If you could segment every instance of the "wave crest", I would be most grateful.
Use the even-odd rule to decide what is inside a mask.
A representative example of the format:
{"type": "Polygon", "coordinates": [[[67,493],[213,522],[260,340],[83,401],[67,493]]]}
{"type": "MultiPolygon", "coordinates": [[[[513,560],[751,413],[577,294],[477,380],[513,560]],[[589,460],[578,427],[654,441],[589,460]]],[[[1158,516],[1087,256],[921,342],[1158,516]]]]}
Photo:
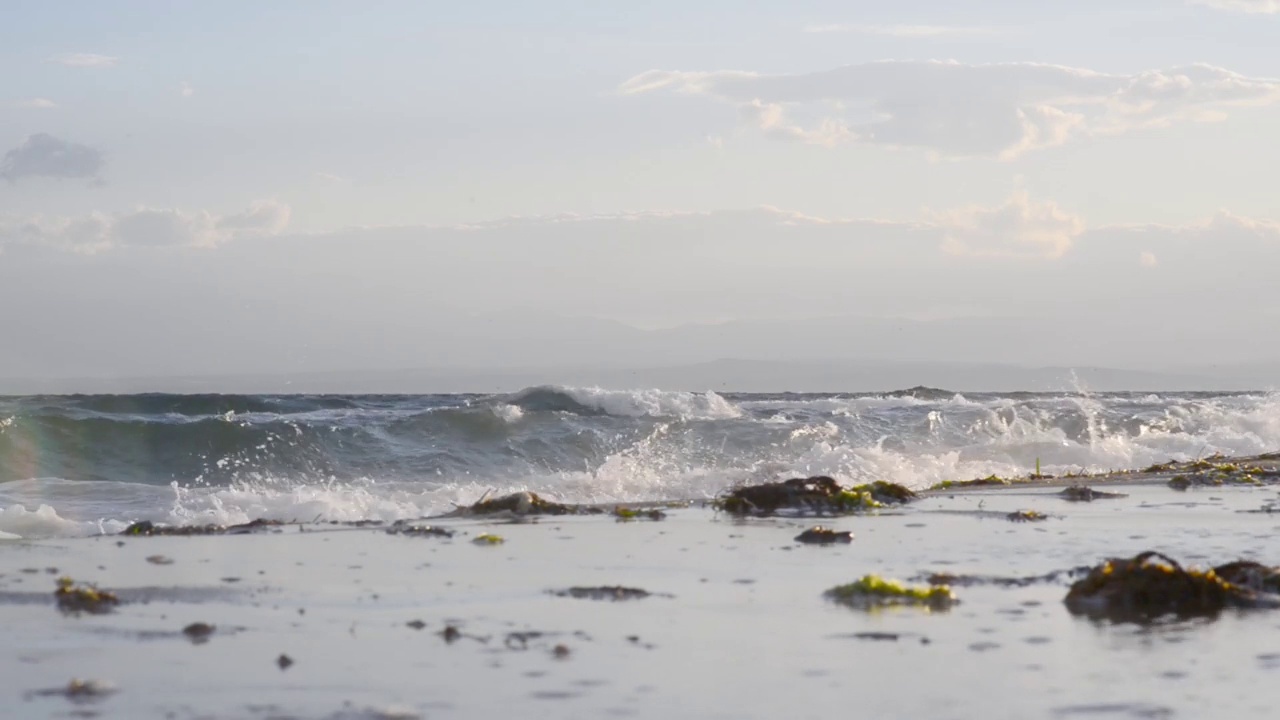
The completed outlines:
{"type": "Polygon", "coordinates": [[[651,389],[645,390],[610,390],[599,388],[577,388],[549,385],[527,388],[504,398],[503,402],[526,411],[540,412],[561,412],[585,416],[603,415],[625,417],[665,417],[706,420],[741,418],[742,410],[715,392],[697,393],[651,389]]]}

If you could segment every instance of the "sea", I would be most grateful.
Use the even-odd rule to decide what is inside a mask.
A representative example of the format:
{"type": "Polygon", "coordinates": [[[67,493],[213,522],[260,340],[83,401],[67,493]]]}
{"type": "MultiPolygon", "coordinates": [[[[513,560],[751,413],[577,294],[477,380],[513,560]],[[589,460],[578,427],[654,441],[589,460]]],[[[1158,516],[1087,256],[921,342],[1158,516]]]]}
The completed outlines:
{"type": "Polygon", "coordinates": [[[610,503],[711,498],[738,484],[824,474],[848,484],[882,479],[921,489],[942,481],[1014,475],[1122,470],[1216,454],[1243,455],[1280,450],[1280,395],[1269,392],[1211,393],[1146,392],[964,393],[934,388],[914,388],[885,393],[749,394],[541,386],[499,395],[100,395],[0,397],[0,538],[81,536],[117,532],[138,519],[173,524],[234,524],[262,518],[296,521],[392,520],[441,514],[490,494],[529,490],[562,502],[610,503]]]}

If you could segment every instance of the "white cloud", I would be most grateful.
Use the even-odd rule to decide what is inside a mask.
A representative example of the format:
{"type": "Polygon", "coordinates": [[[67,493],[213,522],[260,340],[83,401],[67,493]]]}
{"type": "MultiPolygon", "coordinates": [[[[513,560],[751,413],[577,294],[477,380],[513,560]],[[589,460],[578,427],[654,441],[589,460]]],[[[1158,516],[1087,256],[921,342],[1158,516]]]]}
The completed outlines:
{"type": "Polygon", "coordinates": [[[804,32],[821,34],[832,33],[840,33],[878,35],[907,38],[928,38],[948,36],[967,36],[995,34],[998,30],[992,27],[972,26],[906,25],[820,24],[805,27],[804,32]]]}
{"type": "Polygon", "coordinates": [[[97,180],[105,162],[100,151],[89,146],[66,141],[45,133],[38,133],[30,136],[18,146],[8,151],[0,163],[0,177],[13,182],[24,178],[39,177],[62,179],[84,178],[97,180]]]}
{"type": "Polygon", "coordinates": [[[289,222],[290,207],[274,201],[259,201],[240,213],[219,215],[204,211],[140,208],[132,212],[116,214],[94,213],[84,217],[74,218],[37,216],[28,218],[0,217],[0,249],[6,245],[27,245],[84,253],[96,253],[114,248],[133,246],[211,248],[233,240],[281,234],[289,222]]]}
{"type": "Polygon", "coordinates": [[[193,86],[187,81],[182,81],[179,85],[179,92],[182,97],[189,97],[193,96],[195,92],[193,86]]]}
{"type": "Polygon", "coordinates": [[[15,107],[26,109],[50,109],[58,107],[55,102],[46,98],[38,97],[19,101],[15,103],[15,107]]]}
{"type": "Polygon", "coordinates": [[[315,178],[326,183],[335,184],[345,184],[349,182],[347,179],[342,176],[331,172],[317,171],[313,173],[315,178]]]}
{"type": "Polygon", "coordinates": [[[65,66],[72,67],[111,67],[118,63],[119,58],[105,55],[89,53],[75,53],[55,57],[52,61],[65,66]]]}
{"type": "Polygon", "coordinates": [[[745,121],[770,135],[826,145],[848,142],[920,148],[949,157],[992,156],[1009,159],[1031,150],[1066,143],[1077,137],[1118,134],[1181,122],[1221,120],[1227,107],[1273,104],[1280,99],[1280,80],[1244,76],[1218,67],[1198,64],[1126,75],[1105,74],[1081,68],[1030,63],[973,65],[950,61],[882,61],[805,74],[769,75],[740,71],[689,72],[653,70],[631,77],[617,88],[621,95],[637,95],[661,91],[700,96],[738,106],[745,121]]]}
{"type": "Polygon", "coordinates": [[[1221,10],[1254,14],[1273,14],[1280,13],[1280,0],[1187,0],[1188,5],[1195,5],[1206,6],[1221,10]]]}
{"type": "Polygon", "coordinates": [[[944,231],[943,251],[957,255],[994,256],[1018,256],[1059,258],[1071,248],[1073,242],[1085,229],[1085,224],[1080,218],[1063,210],[1053,202],[1033,202],[1025,191],[1017,191],[1003,205],[991,208],[971,207],[933,215],[944,231]]]}

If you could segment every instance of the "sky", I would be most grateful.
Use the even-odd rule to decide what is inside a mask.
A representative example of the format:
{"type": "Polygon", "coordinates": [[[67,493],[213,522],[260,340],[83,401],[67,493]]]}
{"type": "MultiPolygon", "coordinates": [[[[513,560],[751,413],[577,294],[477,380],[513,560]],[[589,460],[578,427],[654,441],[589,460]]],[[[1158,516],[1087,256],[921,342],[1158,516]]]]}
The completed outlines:
{"type": "Polygon", "coordinates": [[[1280,113],[1280,0],[896,2],[650,2],[635,8],[600,2],[334,2],[29,2],[9,0],[0,37],[0,285],[0,378],[262,373],[446,366],[681,362],[730,357],[859,357],[1152,367],[1280,361],[1280,341],[1267,333],[1280,315],[1280,209],[1277,205],[1280,113]],[[911,342],[871,332],[887,323],[910,328],[911,342]]]}

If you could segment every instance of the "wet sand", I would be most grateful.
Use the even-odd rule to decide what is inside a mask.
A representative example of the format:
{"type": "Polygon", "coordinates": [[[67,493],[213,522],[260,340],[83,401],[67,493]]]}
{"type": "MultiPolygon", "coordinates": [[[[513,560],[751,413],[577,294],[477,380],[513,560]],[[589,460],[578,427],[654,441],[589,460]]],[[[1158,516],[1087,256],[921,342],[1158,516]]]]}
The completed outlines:
{"type": "Polygon", "coordinates": [[[0,542],[0,683],[6,717],[345,718],[637,717],[766,718],[1131,718],[1272,717],[1271,685],[1280,677],[1280,611],[1232,611],[1210,619],[1123,625],[1073,616],[1062,603],[1071,575],[1027,583],[957,585],[960,604],[945,613],[903,608],[868,613],[833,604],[822,592],[870,573],[919,582],[932,572],[1027,579],[1157,549],[1189,565],[1209,566],[1241,558],[1280,565],[1280,516],[1261,511],[1280,501],[1276,486],[1223,486],[1175,492],[1160,473],[1084,480],[1128,496],[1085,503],[1064,501],[1055,482],[931,493],[902,508],[846,517],[735,519],[701,505],[669,510],[663,521],[618,522],[611,516],[546,517],[517,522],[461,518],[435,522],[457,533],[452,538],[388,535],[382,527],[295,525],[252,535],[193,537],[122,537],[0,542]],[[63,575],[119,593],[121,605],[110,614],[69,616],[57,611],[52,590],[63,575]],[[620,586],[651,592],[640,599],[594,600],[554,594],[573,586],[620,586]],[[818,523],[855,534],[852,544],[801,546],[793,536],[818,523]],[[104,683],[111,693],[57,694],[74,678],[104,683]],[[1041,522],[1011,522],[1007,514],[1030,509],[1051,516],[1041,522]],[[217,628],[201,643],[182,633],[197,621],[217,628]],[[475,544],[482,533],[501,535],[502,544],[475,544]]]}

